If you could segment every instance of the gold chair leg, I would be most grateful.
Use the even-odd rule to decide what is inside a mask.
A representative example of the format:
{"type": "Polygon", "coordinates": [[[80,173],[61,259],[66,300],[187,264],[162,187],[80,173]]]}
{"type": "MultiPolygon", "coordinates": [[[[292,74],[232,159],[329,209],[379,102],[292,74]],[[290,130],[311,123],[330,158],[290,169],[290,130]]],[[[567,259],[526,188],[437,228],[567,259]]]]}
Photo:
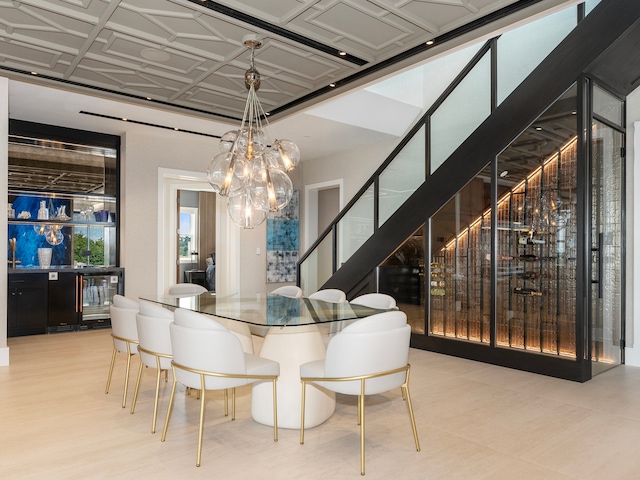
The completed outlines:
{"type": "MultiPolygon", "coordinates": [[[[157,415],[159,403],[159,393],[162,371],[160,365],[160,358],[156,357],[157,370],[155,395],[153,416],[152,425],[152,429],[151,433],[154,434],[156,431],[157,415]]],[[[165,369],[165,373],[167,372],[165,369]]]]}
{"type": "Polygon", "coordinates": [[[114,368],[117,351],[115,345],[114,345],[110,367],[108,375],[108,377],[105,390],[105,394],[108,394],[110,386],[112,375],[112,373],[114,368]]]}
{"type": "Polygon", "coordinates": [[[304,444],[304,436],[305,414],[305,407],[306,387],[306,383],[303,379],[302,381],[302,385],[301,406],[301,414],[300,437],[300,444],[304,444]]]}
{"type": "Polygon", "coordinates": [[[361,464],[361,475],[365,475],[365,418],[364,407],[365,381],[363,378],[361,381],[361,393],[358,404],[359,408],[360,428],[360,442],[361,464]]]}
{"type": "Polygon", "coordinates": [[[417,430],[410,395],[407,383],[401,387],[404,394],[405,394],[411,422],[416,449],[418,451],[420,451],[420,447],[417,430]]]}
{"type": "Polygon", "coordinates": [[[139,391],[144,364],[140,362],[139,370],[138,372],[136,384],[134,391],[134,395],[131,408],[130,413],[133,414],[135,409],[136,404],[139,391]]]}
{"type": "Polygon", "coordinates": [[[205,401],[205,386],[204,375],[201,374],[201,396],[200,419],[199,427],[198,446],[196,466],[199,467],[201,463],[201,457],[203,434],[204,423],[205,401]]]}
{"type": "Polygon", "coordinates": [[[236,410],[236,391],[235,387],[233,388],[232,389],[232,420],[235,420],[236,410]]]}
{"type": "Polygon", "coordinates": [[[225,389],[224,392],[224,415],[225,417],[228,416],[228,389],[225,389]]]}
{"type": "Polygon", "coordinates": [[[130,346],[128,342],[127,345],[127,362],[124,387],[123,397],[122,408],[126,408],[126,397],[128,389],[129,375],[130,371],[131,359],[132,355],[130,351],[130,346]]]}
{"type": "Polygon", "coordinates": [[[360,416],[361,410],[361,405],[362,397],[360,396],[358,396],[357,415],[357,425],[361,425],[361,414],[360,416]]]}
{"type": "Polygon", "coordinates": [[[277,388],[276,384],[277,378],[273,378],[273,397],[274,419],[274,442],[278,442],[278,434],[277,413],[277,388]]]}
{"type": "Polygon", "coordinates": [[[173,369],[173,381],[168,407],[167,413],[164,426],[162,435],[161,440],[163,442],[165,441],[171,414],[174,398],[177,382],[175,374],[175,369],[173,369]]]}

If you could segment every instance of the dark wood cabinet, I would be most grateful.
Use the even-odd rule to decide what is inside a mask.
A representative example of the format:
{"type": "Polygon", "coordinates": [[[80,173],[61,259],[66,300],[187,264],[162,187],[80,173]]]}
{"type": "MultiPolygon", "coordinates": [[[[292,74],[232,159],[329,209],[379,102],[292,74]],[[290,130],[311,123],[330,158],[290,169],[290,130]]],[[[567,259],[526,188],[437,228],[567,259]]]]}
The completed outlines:
{"type": "Polygon", "coordinates": [[[48,320],[48,280],[47,273],[41,274],[15,274],[9,276],[8,289],[8,337],[16,336],[40,334],[46,333],[48,320]]]}
{"type": "Polygon", "coordinates": [[[124,269],[119,267],[103,268],[99,267],[76,269],[55,267],[50,269],[33,269],[28,273],[17,272],[10,269],[8,285],[8,316],[7,333],[9,337],[110,327],[110,308],[115,294],[124,295],[124,269]]]}
{"type": "Polygon", "coordinates": [[[81,276],[74,272],[53,272],[55,278],[49,278],[48,281],[49,298],[48,303],[49,312],[48,317],[48,331],[69,331],[76,330],[78,325],[81,314],[81,310],[79,306],[81,301],[80,292],[82,286],[78,287],[78,282],[81,282],[81,276]]]}

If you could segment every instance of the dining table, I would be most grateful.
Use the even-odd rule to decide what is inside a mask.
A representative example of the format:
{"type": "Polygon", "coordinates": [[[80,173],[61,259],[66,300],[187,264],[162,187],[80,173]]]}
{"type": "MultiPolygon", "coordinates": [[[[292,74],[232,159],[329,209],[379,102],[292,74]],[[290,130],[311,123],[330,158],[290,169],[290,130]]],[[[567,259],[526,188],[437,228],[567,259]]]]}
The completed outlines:
{"type": "MultiPolygon", "coordinates": [[[[299,368],[301,364],[325,358],[326,347],[332,336],[348,325],[362,318],[386,311],[346,302],[334,303],[304,297],[294,298],[277,295],[218,295],[214,292],[205,292],[198,294],[162,295],[142,295],[139,299],[160,304],[171,309],[183,308],[220,319],[247,325],[252,334],[264,337],[258,356],[280,362],[280,375],[277,382],[277,402],[278,426],[284,428],[300,428],[301,416],[301,387],[299,368]]],[[[307,389],[305,401],[305,428],[311,428],[326,421],[335,411],[335,393],[316,386],[307,389]]],[[[273,398],[270,384],[262,382],[252,385],[251,409],[252,417],[258,423],[273,426],[273,398]]]]}

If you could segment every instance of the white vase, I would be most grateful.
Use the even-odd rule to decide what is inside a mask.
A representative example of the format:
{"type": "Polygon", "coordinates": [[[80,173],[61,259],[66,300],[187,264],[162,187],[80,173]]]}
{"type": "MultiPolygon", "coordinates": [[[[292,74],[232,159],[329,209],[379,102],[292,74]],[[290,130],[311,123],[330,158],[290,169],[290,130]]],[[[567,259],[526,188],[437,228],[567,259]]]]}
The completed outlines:
{"type": "Polygon", "coordinates": [[[50,267],[52,255],[52,249],[50,248],[38,248],[38,256],[39,264],[41,268],[46,268],[50,267]]]}

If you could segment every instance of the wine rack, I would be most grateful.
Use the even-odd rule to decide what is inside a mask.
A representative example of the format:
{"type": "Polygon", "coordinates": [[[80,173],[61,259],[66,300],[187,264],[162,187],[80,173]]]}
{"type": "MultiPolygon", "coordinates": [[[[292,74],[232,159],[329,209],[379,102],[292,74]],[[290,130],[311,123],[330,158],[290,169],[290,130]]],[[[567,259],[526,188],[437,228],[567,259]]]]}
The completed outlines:
{"type": "MultiPolygon", "coordinates": [[[[498,198],[496,213],[497,230],[496,328],[496,346],[576,358],[576,256],[577,230],[576,191],[577,146],[575,138],[498,198]]],[[[429,334],[485,343],[490,342],[491,266],[491,208],[460,231],[441,248],[432,252],[431,279],[435,273],[442,276],[443,286],[430,287],[429,334]]]]}

